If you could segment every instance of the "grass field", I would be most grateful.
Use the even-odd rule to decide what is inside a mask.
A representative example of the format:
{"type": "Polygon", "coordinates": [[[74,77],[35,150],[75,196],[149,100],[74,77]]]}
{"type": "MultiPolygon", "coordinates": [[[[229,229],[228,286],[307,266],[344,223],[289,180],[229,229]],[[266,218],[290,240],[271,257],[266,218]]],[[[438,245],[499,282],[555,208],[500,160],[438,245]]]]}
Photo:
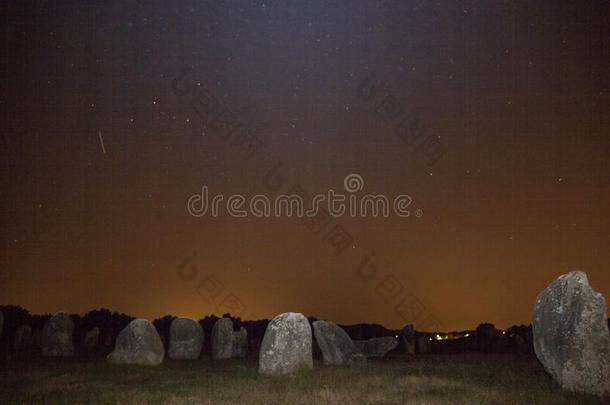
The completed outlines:
{"type": "Polygon", "coordinates": [[[0,366],[0,403],[90,403],[253,404],[447,404],[465,403],[472,404],[488,403],[501,404],[576,404],[601,403],[596,397],[564,392],[548,377],[534,358],[507,355],[430,355],[411,358],[408,362],[401,355],[370,362],[366,366],[343,367],[325,367],[317,364],[314,369],[283,377],[264,377],[257,374],[257,361],[255,357],[240,360],[214,361],[208,357],[192,362],[165,361],[161,366],[149,368],[107,364],[103,359],[85,360],[68,360],[4,361],[0,366]]]}

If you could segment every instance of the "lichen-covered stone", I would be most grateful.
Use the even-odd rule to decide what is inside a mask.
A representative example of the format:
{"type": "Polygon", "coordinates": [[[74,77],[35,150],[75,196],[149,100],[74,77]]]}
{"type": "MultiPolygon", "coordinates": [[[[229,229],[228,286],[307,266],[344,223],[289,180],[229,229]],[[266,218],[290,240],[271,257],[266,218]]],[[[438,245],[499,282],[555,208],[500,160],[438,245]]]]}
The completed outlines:
{"type": "Polygon", "coordinates": [[[97,347],[99,343],[100,330],[99,327],[94,327],[86,333],[85,337],[83,339],[83,345],[85,348],[92,349],[97,347]]]}
{"type": "Polygon", "coordinates": [[[55,357],[71,357],[74,353],[74,347],[72,342],[74,325],[72,318],[68,314],[62,313],[58,313],[49,319],[45,324],[42,331],[41,339],[42,353],[44,356],[55,357]]]}
{"type": "Polygon", "coordinates": [[[15,332],[13,344],[14,349],[18,351],[24,350],[28,348],[31,344],[32,340],[32,329],[30,325],[20,325],[15,332]]]}
{"type": "Polygon", "coordinates": [[[606,302],[603,296],[592,289],[584,272],[572,272],[561,276],[547,287],[537,298],[533,313],[533,324],[534,348],[538,358],[548,373],[566,390],[585,392],[600,395],[610,395],[610,333],[608,327],[606,302]]]}
{"type": "Polygon", "coordinates": [[[390,336],[375,338],[364,340],[355,341],[356,345],[365,357],[383,357],[390,351],[397,347],[398,343],[394,337],[390,336]]]}
{"type": "Polygon", "coordinates": [[[352,340],[344,330],[333,322],[320,320],[313,323],[314,336],[323,356],[323,363],[327,365],[338,365],[362,363],[366,361],[364,357],[352,340]]]}
{"type": "Polygon", "coordinates": [[[412,324],[408,324],[403,328],[401,336],[402,337],[406,353],[411,355],[415,354],[415,345],[416,345],[414,328],[412,324]]]}
{"type": "Polygon", "coordinates": [[[418,334],[420,335],[416,335],[417,348],[417,352],[421,354],[426,354],[430,352],[430,339],[427,335],[423,334],[418,334]]]}
{"type": "Polygon", "coordinates": [[[168,352],[168,356],[172,359],[181,360],[196,360],[200,355],[204,340],[204,333],[203,329],[199,323],[192,319],[184,318],[175,318],[170,325],[170,340],[168,352]]]}
{"type": "Polygon", "coordinates": [[[233,352],[232,356],[238,358],[242,357],[246,357],[248,348],[248,339],[247,330],[242,326],[239,331],[235,331],[234,333],[233,348],[233,352]]]}
{"type": "Polygon", "coordinates": [[[131,364],[150,366],[158,365],[164,360],[165,351],[160,337],[154,326],[150,321],[143,319],[135,319],[128,324],[119,334],[117,337],[114,350],[108,355],[107,359],[110,363],[131,364]]]}
{"type": "Polygon", "coordinates": [[[312,348],[312,334],[310,325],[306,317],[299,313],[288,312],[279,315],[269,322],[260,348],[259,357],[259,373],[267,375],[279,375],[292,373],[300,369],[309,369],[313,368],[312,348]]]}
{"type": "Polygon", "coordinates": [[[223,317],[216,321],[212,329],[211,335],[212,357],[215,359],[228,359],[232,357],[233,349],[233,342],[234,338],[233,323],[230,318],[223,317]]]}

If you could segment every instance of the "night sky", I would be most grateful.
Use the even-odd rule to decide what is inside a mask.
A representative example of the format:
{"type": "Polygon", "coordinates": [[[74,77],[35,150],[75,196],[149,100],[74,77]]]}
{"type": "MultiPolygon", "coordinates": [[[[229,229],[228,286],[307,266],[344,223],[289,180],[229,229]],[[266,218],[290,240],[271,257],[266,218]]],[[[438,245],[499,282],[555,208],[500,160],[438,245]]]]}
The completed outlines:
{"type": "Polygon", "coordinates": [[[586,271],[594,288],[610,298],[610,219],[610,3],[606,1],[479,1],[408,1],[298,1],[166,2],[2,2],[1,111],[1,206],[0,304],[18,304],[37,314],[62,310],[82,313],[100,306],[151,319],[167,314],[200,317],[228,312],[247,319],[272,317],[287,310],[344,323],[373,322],[396,328],[413,321],[419,329],[467,329],[487,320],[500,327],[529,322],[536,295],[559,275],[572,270],[586,271]],[[363,177],[365,192],[412,196],[412,214],[409,218],[335,217],[321,230],[296,218],[192,217],[187,210],[187,200],[206,184],[213,194],[271,195],[299,188],[312,194],[343,189],[344,178],[353,172],[363,177]],[[232,119],[256,146],[246,145],[193,108],[192,96],[203,89],[232,114],[232,119]],[[350,240],[344,245],[333,237],[339,229],[350,240]]]}

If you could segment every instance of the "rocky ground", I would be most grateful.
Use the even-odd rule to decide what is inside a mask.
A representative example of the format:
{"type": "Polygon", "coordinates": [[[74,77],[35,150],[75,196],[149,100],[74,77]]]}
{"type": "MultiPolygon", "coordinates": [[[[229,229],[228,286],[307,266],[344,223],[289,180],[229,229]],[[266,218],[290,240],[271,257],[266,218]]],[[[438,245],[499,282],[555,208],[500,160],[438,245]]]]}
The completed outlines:
{"type": "Polygon", "coordinates": [[[256,356],[245,359],[213,360],[208,356],[196,361],[167,361],[156,367],[131,366],[108,364],[103,359],[77,360],[3,360],[0,364],[0,403],[80,403],[263,404],[449,404],[463,403],[550,404],[601,403],[596,397],[563,392],[544,371],[535,358],[525,356],[468,354],[470,355],[419,355],[406,362],[404,356],[391,356],[385,359],[371,360],[365,365],[327,367],[317,362],[313,370],[303,371],[289,377],[266,377],[258,374],[256,356]]]}

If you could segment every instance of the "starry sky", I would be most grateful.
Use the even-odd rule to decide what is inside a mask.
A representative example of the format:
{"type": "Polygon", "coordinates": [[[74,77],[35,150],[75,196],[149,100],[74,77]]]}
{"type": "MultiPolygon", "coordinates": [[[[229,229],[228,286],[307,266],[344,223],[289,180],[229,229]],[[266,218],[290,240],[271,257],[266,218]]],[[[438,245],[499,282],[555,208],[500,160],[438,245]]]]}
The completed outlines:
{"type": "Polygon", "coordinates": [[[468,329],[486,321],[502,327],[529,322],[536,295],[556,277],[571,270],[586,271],[594,288],[610,298],[610,222],[607,210],[610,205],[610,4],[606,1],[403,1],[310,1],[58,2],[2,1],[1,111],[0,304],[19,304],[37,314],[63,310],[82,313],[100,306],[151,319],[167,314],[195,317],[229,312],[247,319],[268,318],[289,310],[342,323],[374,322],[398,329],[408,322],[423,330],[468,329]],[[294,217],[194,217],[187,212],[187,200],[206,184],[213,194],[271,195],[298,189],[313,194],[342,189],[344,178],[353,172],[364,178],[364,192],[411,196],[413,214],[407,218],[341,217],[313,224],[294,217]],[[245,138],[194,107],[195,94],[209,95],[245,138]]]}

